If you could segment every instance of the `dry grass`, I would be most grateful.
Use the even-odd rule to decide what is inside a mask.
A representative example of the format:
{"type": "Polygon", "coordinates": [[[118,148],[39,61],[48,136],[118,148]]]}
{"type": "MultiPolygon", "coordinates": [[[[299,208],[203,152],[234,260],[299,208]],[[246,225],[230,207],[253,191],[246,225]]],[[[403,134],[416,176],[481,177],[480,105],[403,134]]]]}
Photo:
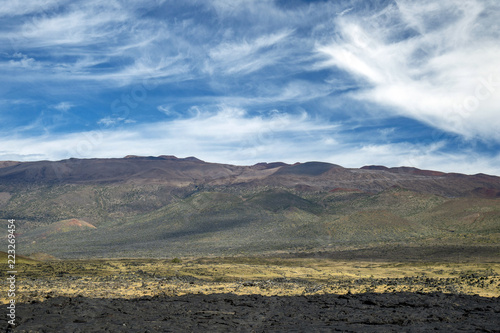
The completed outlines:
{"type": "MultiPolygon", "coordinates": [[[[484,263],[408,263],[357,261],[337,261],[325,259],[212,258],[210,259],[186,259],[179,263],[175,263],[170,260],[121,259],[101,260],[81,260],[44,262],[17,265],[17,298],[18,302],[40,301],[49,297],[62,296],[73,297],[79,295],[90,297],[117,298],[131,298],[164,294],[168,295],[223,293],[274,295],[293,295],[330,293],[395,292],[400,291],[423,292],[443,292],[473,294],[489,297],[500,297],[500,264],[484,263]]],[[[7,303],[6,282],[1,287],[2,303],[7,303]]]]}

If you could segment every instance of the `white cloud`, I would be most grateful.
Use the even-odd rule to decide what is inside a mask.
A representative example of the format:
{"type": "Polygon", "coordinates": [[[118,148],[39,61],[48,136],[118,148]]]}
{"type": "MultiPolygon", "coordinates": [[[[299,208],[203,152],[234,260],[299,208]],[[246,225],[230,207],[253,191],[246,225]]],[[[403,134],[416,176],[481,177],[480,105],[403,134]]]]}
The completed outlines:
{"type": "Polygon", "coordinates": [[[47,11],[51,10],[55,7],[65,2],[60,0],[10,0],[2,3],[0,7],[0,16],[14,16],[28,14],[32,13],[41,14],[47,11]]]}
{"type": "MultiPolygon", "coordinates": [[[[210,162],[232,163],[242,165],[250,165],[258,162],[283,161],[289,163],[319,160],[354,168],[366,165],[378,164],[389,166],[405,166],[449,172],[460,172],[468,174],[483,173],[500,175],[500,154],[491,157],[482,155],[472,150],[449,153],[445,153],[440,149],[445,145],[445,141],[428,144],[395,143],[379,144],[366,144],[352,143],[352,139],[344,133],[338,134],[339,125],[326,124],[320,119],[311,119],[306,114],[290,115],[275,110],[264,116],[248,116],[244,110],[221,106],[218,112],[201,112],[191,118],[151,124],[140,124],[132,125],[125,129],[117,127],[88,132],[25,138],[0,137],[3,147],[10,147],[0,152],[0,160],[32,160],[100,157],[105,158],[132,155],[158,156],[164,154],[173,154],[181,157],[194,156],[210,162]]],[[[116,124],[117,119],[103,119],[102,124],[106,127],[116,124]]]]}
{"type": "Polygon", "coordinates": [[[438,3],[433,1],[398,1],[396,6],[385,8],[384,15],[367,18],[351,16],[339,18],[338,25],[340,36],[334,43],[318,45],[317,51],[328,59],[321,66],[336,66],[348,72],[365,84],[365,88],[351,96],[389,107],[390,112],[419,120],[441,129],[463,135],[468,138],[477,137],[488,140],[500,140],[498,109],[500,102],[500,51],[497,33],[490,30],[498,15],[491,15],[493,11],[500,15],[499,9],[490,6],[484,1],[443,1],[438,3]],[[410,37],[401,37],[405,35],[414,34],[410,37]],[[487,11],[491,16],[485,17],[487,11]]]}
{"type": "Polygon", "coordinates": [[[274,63],[287,54],[282,52],[279,48],[271,48],[284,41],[292,34],[292,31],[282,31],[278,33],[269,34],[260,36],[250,41],[232,42],[231,43],[225,42],[210,50],[209,55],[213,63],[207,63],[207,71],[211,73],[218,70],[228,74],[247,74],[261,69],[274,63]]]}
{"type": "MultiPolygon", "coordinates": [[[[29,81],[34,79],[33,74],[21,71],[21,69],[37,69],[37,79],[93,81],[107,81],[122,86],[144,76],[165,77],[186,72],[185,65],[179,62],[180,55],[163,55],[158,47],[168,35],[165,25],[146,19],[138,18],[135,9],[142,6],[147,7],[160,5],[162,1],[148,1],[139,3],[118,1],[107,1],[90,0],[68,3],[58,11],[40,1],[27,4],[33,6],[34,15],[27,15],[4,31],[0,38],[3,45],[0,50],[14,50],[22,56],[0,65],[2,67],[18,68],[18,75],[14,75],[15,80],[29,81]],[[40,54],[44,59],[43,63],[37,62],[34,57],[19,53],[19,49],[28,54],[40,54]],[[127,59],[122,66],[111,66],[111,62],[120,59],[127,59]],[[106,65],[99,69],[100,64],[106,65]],[[156,58],[151,56],[159,54],[156,58]]],[[[28,10],[25,14],[32,13],[28,10]]],[[[10,11],[15,12],[13,7],[10,11]]]]}
{"type": "Polygon", "coordinates": [[[1,139],[4,146],[10,149],[4,152],[5,157],[14,154],[30,156],[36,155],[44,159],[59,159],[73,157],[119,157],[131,154],[148,155],[174,154],[180,156],[193,155],[209,161],[243,162],[270,156],[282,157],[295,155],[297,151],[310,151],[309,155],[313,157],[315,149],[311,150],[309,143],[316,140],[316,135],[331,132],[338,125],[326,124],[319,120],[311,119],[305,114],[290,115],[276,110],[262,116],[249,116],[244,109],[220,106],[216,113],[201,110],[190,118],[157,123],[132,125],[125,129],[118,128],[108,129],[105,128],[117,124],[123,119],[104,118],[99,121],[104,128],[98,131],[16,139],[5,137],[1,139]],[[292,142],[298,140],[297,144],[292,142]]]}
{"type": "Polygon", "coordinates": [[[167,115],[168,115],[172,114],[171,107],[170,105],[161,105],[157,107],[158,111],[159,111],[167,115]]]}
{"type": "MultiPolygon", "coordinates": [[[[315,83],[303,80],[290,80],[287,83],[278,85],[270,82],[261,82],[256,92],[237,94],[235,92],[233,96],[218,96],[207,98],[203,98],[202,100],[209,103],[217,103],[235,106],[236,107],[251,108],[268,106],[273,107],[276,103],[297,104],[302,103],[316,99],[325,97],[333,91],[333,87],[322,83],[315,83]]],[[[224,90],[220,87],[217,87],[218,90],[224,90]]]]}
{"type": "Polygon", "coordinates": [[[124,22],[132,17],[116,2],[109,2],[103,3],[95,1],[74,3],[69,6],[67,11],[60,13],[49,13],[49,15],[41,15],[33,17],[29,17],[20,27],[20,31],[12,32],[10,37],[19,41],[20,45],[29,44],[30,47],[53,47],[61,45],[76,45],[81,46],[94,44],[99,41],[102,41],[120,31],[119,24],[110,29],[110,24],[114,24],[124,22]]]}
{"type": "Polygon", "coordinates": [[[53,106],[54,109],[65,112],[69,110],[75,106],[73,103],[67,102],[61,102],[53,106]]]}
{"type": "MultiPolygon", "coordinates": [[[[271,16],[277,18],[278,18],[284,14],[278,11],[271,1],[263,0],[254,1],[244,0],[215,0],[209,2],[209,6],[215,9],[219,16],[223,18],[230,18],[243,16],[250,17],[257,17],[255,18],[271,16]]],[[[202,0],[205,4],[207,2],[202,0]]]]}
{"type": "Polygon", "coordinates": [[[337,15],[342,16],[352,11],[353,9],[354,11],[354,7],[350,7],[350,8],[345,9],[337,15]]]}
{"type": "Polygon", "coordinates": [[[31,104],[35,104],[35,101],[28,98],[24,99],[0,99],[0,104],[13,105],[23,105],[23,104],[27,105],[31,104]]]}
{"type": "Polygon", "coordinates": [[[173,116],[180,117],[181,115],[180,113],[174,110],[172,105],[164,104],[165,105],[161,105],[157,106],[157,110],[164,114],[168,116],[173,116]]]}
{"type": "MultiPolygon", "coordinates": [[[[26,54],[18,53],[16,53],[12,56],[13,60],[9,60],[8,65],[8,67],[12,68],[16,68],[33,70],[40,69],[41,67],[40,63],[39,63],[33,58],[28,57],[26,54]]],[[[5,65],[1,67],[6,67],[5,65]]]]}
{"type": "Polygon", "coordinates": [[[117,126],[115,125],[125,124],[129,124],[136,123],[136,121],[135,120],[121,117],[108,117],[110,116],[99,119],[97,122],[98,125],[102,125],[106,127],[117,126]]]}
{"type": "Polygon", "coordinates": [[[81,78],[92,78],[98,80],[110,80],[115,82],[120,86],[128,85],[137,80],[146,80],[155,81],[149,83],[157,85],[161,83],[174,82],[178,82],[191,79],[193,75],[189,73],[189,67],[183,63],[184,58],[178,57],[163,57],[153,60],[149,59],[139,58],[134,61],[134,63],[118,71],[106,74],[88,75],[81,78]]]}
{"type": "Polygon", "coordinates": [[[443,143],[425,145],[421,145],[406,143],[391,143],[378,145],[373,144],[357,146],[342,146],[332,154],[325,154],[323,160],[329,161],[347,167],[357,168],[366,165],[371,165],[376,164],[390,167],[405,166],[445,172],[455,172],[467,174],[472,174],[483,173],[495,175],[500,175],[500,154],[491,157],[483,155],[472,150],[459,151],[455,152],[443,152],[439,149],[443,143]]]}

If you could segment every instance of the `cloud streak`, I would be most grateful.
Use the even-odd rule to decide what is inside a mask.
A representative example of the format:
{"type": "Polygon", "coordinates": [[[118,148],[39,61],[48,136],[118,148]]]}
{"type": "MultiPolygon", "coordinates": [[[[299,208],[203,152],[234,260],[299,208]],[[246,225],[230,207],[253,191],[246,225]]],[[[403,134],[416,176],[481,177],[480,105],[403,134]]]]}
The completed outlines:
{"type": "MultiPolygon", "coordinates": [[[[250,116],[243,110],[221,105],[216,112],[201,111],[192,117],[173,121],[134,125],[124,129],[112,128],[119,122],[126,122],[125,118],[103,118],[98,122],[102,126],[100,130],[49,137],[45,136],[21,140],[5,138],[1,141],[11,149],[3,152],[3,157],[17,156],[23,160],[27,158],[32,159],[34,155],[41,159],[77,157],[107,156],[120,157],[130,153],[138,154],[155,155],[158,148],[183,156],[188,146],[190,152],[196,152],[199,157],[209,160],[216,159],[220,161],[227,159],[234,162],[255,159],[259,150],[264,150],[271,154],[273,148],[286,144],[290,137],[295,137],[299,140],[314,140],[315,135],[333,130],[338,126],[307,118],[306,114],[292,115],[275,111],[263,116],[250,116]],[[39,142],[35,146],[29,143],[39,142]]],[[[294,149],[299,149],[300,145],[294,145],[294,149]]]]}
{"type": "Polygon", "coordinates": [[[292,31],[283,31],[278,33],[261,36],[251,41],[244,41],[237,43],[223,43],[210,50],[209,56],[214,65],[208,65],[207,71],[212,74],[216,71],[221,71],[227,74],[247,74],[271,65],[280,60],[284,52],[278,46],[291,35],[292,31]]]}
{"type": "Polygon", "coordinates": [[[55,160],[73,157],[83,158],[98,157],[122,157],[129,154],[157,156],[160,151],[183,157],[194,155],[206,161],[247,165],[265,161],[284,161],[289,163],[317,160],[327,161],[347,167],[359,167],[376,163],[390,166],[399,165],[453,172],[461,172],[471,174],[480,172],[495,174],[500,160],[500,153],[488,158],[472,150],[460,152],[446,153],[441,150],[445,142],[426,144],[394,143],[364,144],[353,142],[352,138],[341,132],[342,124],[328,124],[320,119],[311,119],[305,114],[291,115],[275,111],[263,116],[250,116],[242,109],[220,106],[217,112],[202,111],[194,116],[189,118],[151,124],[133,124],[125,128],[115,128],[116,124],[124,119],[104,119],[100,121],[102,129],[93,131],[52,136],[47,135],[21,139],[5,137],[1,138],[1,142],[11,149],[0,151],[0,160],[39,160],[50,159],[55,160]]]}
{"type": "Polygon", "coordinates": [[[445,1],[441,2],[429,1],[416,2],[399,1],[394,5],[384,9],[384,15],[374,15],[369,22],[356,15],[343,17],[338,20],[340,37],[333,43],[318,45],[317,52],[326,56],[322,66],[335,66],[351,74],[365,85],[361,90],[354,93],[352,97],[390,107],[387,111],[417,119],[437,128],[459,134],[469,138],[495,139],[500,142],[498,108],[500,100],[500,65],[498,37],[490,28],[494,21],[494,17],[483,18],[487,9],[484,2],[476,1],[445,1]]]}

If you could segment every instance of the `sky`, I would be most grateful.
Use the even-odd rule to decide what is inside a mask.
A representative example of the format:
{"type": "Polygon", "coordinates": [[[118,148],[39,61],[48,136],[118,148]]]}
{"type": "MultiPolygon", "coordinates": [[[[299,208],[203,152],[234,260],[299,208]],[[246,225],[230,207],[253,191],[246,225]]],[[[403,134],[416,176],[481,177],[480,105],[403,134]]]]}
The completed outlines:
{"type": "Polygon", "coordinates": [[[99,0],[12,0],[3,2],[0,10],[0,160],[30,161],[75,158],[175,155],[179,157],[195,156],[205,161],[243,165],[279,161],[288,162],[324,161],[355,168],[365,165],[407,166],[448,172],[500,174],[500,2],[495,0],[388,1],[212,0],[163,1],[99,0]]]}

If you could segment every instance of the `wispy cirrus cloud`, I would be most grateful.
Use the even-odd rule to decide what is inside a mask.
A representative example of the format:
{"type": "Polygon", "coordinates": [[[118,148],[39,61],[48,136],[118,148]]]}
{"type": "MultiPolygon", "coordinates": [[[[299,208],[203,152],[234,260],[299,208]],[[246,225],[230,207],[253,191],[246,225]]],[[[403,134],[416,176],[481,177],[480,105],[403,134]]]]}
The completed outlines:
{"type": "Polygon", "coordinates": [[[199,108],[192,117],[148,124],[131,124],[126,128],[116,127],[117,123],[126,121],[123,119],[104,119],[100,122],[101,130],[57,135],[47,135],[18,139],[7,137],[0,138],[8,149],[0,149],[0,160],[30,160],[98,157],[122,157],[128,154],[145,155],[158,155],[158,147],[162,147],[162,151],[182,157],[194,155],[207,161],[247,165],[265,161],[281,161],[292,163],[299,161],[321,160],[339,164],[345,167],[358,167],[375,163],[390,166],[408,166],[426,169],[435,169],[450,172],[476,173],[480,172],[495,174],[500,160],[500,154],[488,157],[469,149],[465,151],[455,152],[444,152],[440,149],[445,143],[440,141],[428,144],[394,143],[363,144],[352,140],[354,135],[342,131],[343,123],[330,124],[320,119],[310,118],[305,112],[293,115],[274,110],[263,116],[251,116],[244,110],[221,105],[217,111],[206,111],[199,108]]]}
{"type": "Polygon", "coordinates": [[[69,156],[79,157],[106,156],[121,157],[131,153],[138,154],[155,155],[158,145],[173,153],[183,156],[187,147],[199,157],[212,161],[228,159],[234,162],[250,161],[259,158],[262,151],[272,155],[274,148],[285,145],[292,149],[299,149],[299,145],[289,143],[290,136],[304,141],[315,140],[314,135],[323,132],[328,132],[336,128],[337,124],[327,124],[309,117],[304,113],[293,115],[274,110],[263,116],[250,116],[245,110],[221,105],[214,111],[197,110],[193,117],[147,124],[133,124],[124,129],[113,127],[119,122],[126,122],[126,118],[114,119],[109,117],[100,120],[101,130],[61,135],[15,140],[4,137],[1,141],[11,149],[3,152],[4,157],[17,155],[32,158],[35,154],[40,158],[65,158],[69,156]],[[38,141],[36,147],[29,144],[38,141]]]}
{"type": "Polygon", "coordinates": [[[357,98],[388,106],[387,110],[394,114],[404,115],[427,123],[434,127],[469,137],[494,138],[500,141],[500,136],[497,129],[500,124],[497,105],[500,101],[500,59],[497,33],[490,29],[497,22],[492,12],[500,13],[499,8],[491,8],[491,2],[479,1],[444,1],[440,2],[430,1],[413,2],[407,1],[398,1],[377,14],[372,15],[368,21],[356,14],[344,16],[338,20],[339,37],[332,43],[318,45],[317,51],[325,56],[324,66],[334,66],[348,72],[361,82],[361,89],[351,96],[357,98]]]}
{"type": "Polygon", "coordinates": [[[182,2],[157,0],[137,1],[122,0],[102,1],[10,0],[0,10],[0,73],[8,79],[0,88],[0,126],[15,133],[16,138],[0,137],[0,148],[4,157],[17,155],[21,159],[104,156],[176,154],[180,156],[193,155],[211,161],[242,163],[280,159],[285,161],[324,160],[347,166],[370,164],[406,165],[447,170],[446,160],[455,162],[456,171],[493,172],[500,145],[498,107],[500,100],[498,4],[493,0],[437,1],[267,1],[187,0],[182,2]]]}
{"type": "MultiPolygon", "coordinates": [[[[168,57],[159,57],[152,59],[144,50],[151,51],[151,47],[166,30],[147,19],[136,20],[135,13],[139,4],[120,1],[103,2],[91,0],[67,3],[59,2],[60,8],[56,2],[43,2],[33,3],[34,13],[30,15],[31,11],[27,11],[21,20],[14,21],[10,28],[6,28],[0,38],[3,42],[3,52],[13,51],[13,58],[22,55],[21,59],[13,59],[3,65],[13,70],[18,67],[36,66],[46,80],[97,80],[107,80],[123,85],[135,78],[143,77],[146,71],[153,72],[164,71],[171,61],[168,57]],[[122,66],[116,66],[116,61],[128,59],[122,66]]],[[[159,5],[159,0],[142,2],[143,7],[159,5]]]]}
{"type": "Polygon", "coordinates": [[[24,54],[20,53],[15,53],[12,55],[12,59],[8,61],[7,67],[15,68],[28,69],[38,69],[42,66],[33,58],[31,58],[24,54]]]}
{"type": "Polygon", "coordinates": [[[10,29],[4,33],[3,39],[10,41],[12,46],[23,48],[27,47],[31,49],[47,47],[77,47],[81,48],[101,42],[105,42],[106,38],[111,38],[121,32],[121,28],[118,24],[124,22],[132,16],[117,2],[110,2],[104,3],[91,0],[84,2],[58,2],[65,5],[58,8],[47,5],[40,5],[38,10],[30,15],[26,15],[20,20],[14,21],[10,29]]]}
{"type": "Polygon", "coordinates": [[[35,13],[39,13],[48,10],[52,9],[66,2],[67,1],[61,0],[12,0],[2,4],[0,7],[0,16],[15,16],[28,14],[35,13]]]}
{"type": "Polygon", "coordinates": [[[221,71],[226,74],[247,74],[256,71],[273,64],[280,60],[286,53],[279,47],[280,43],[285,42],[288,37],[294,32],[290,31],[281,31],[283,32],[260,36],[250,41],[243,41],[235,43],[230,43],[224,42],[210,50],[209,55],[212,63],[207,64],[207,70],[211,75],[216,71],[221,71]]]}
{"type": "Polygon", "coordinates": [[[73,103],[64,101],[52,106],[55,109],[64,112],[69,110],[75,106],[73,103]]]}

